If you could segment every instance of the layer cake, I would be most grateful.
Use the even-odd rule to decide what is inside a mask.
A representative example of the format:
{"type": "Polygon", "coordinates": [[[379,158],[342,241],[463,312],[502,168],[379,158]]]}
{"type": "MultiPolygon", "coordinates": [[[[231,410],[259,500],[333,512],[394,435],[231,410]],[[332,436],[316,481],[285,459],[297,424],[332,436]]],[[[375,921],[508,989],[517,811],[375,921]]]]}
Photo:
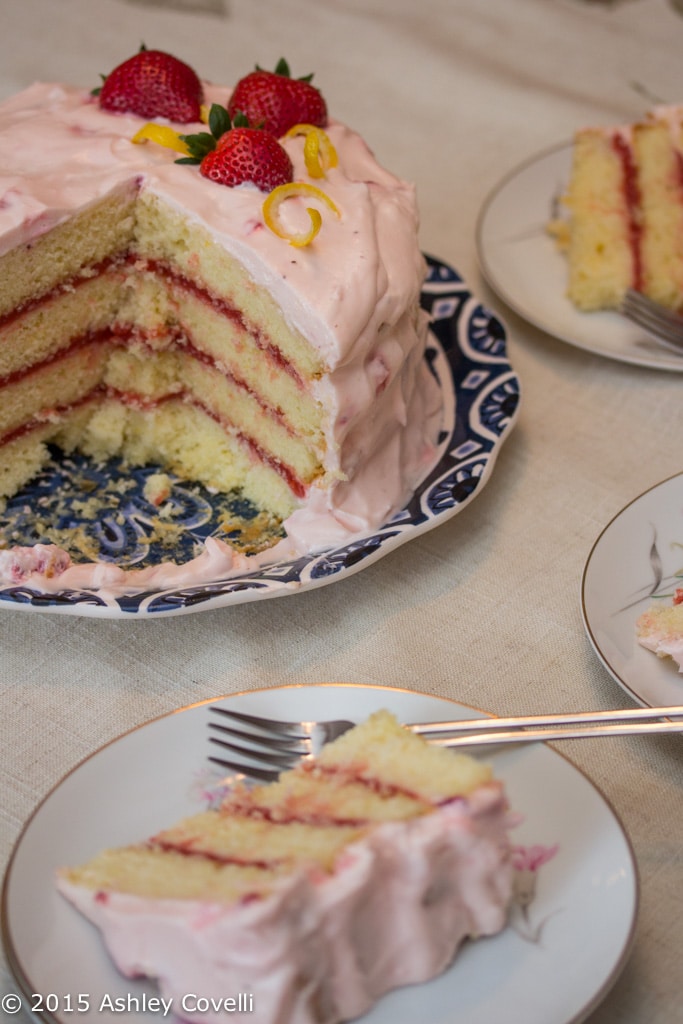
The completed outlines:
{"type": "MultiPolygon", "coordinates": [[[[307,130],[278,139],[292,168],[293,192],[279,205],[276,224],[264,214],[265,191],[251,182],[230,188],[177,161],[180,154],[143,133],[149,122],[134,113],[105,110],[89,92],[59,84],[37,83],[0,106],[0,496],[13,495],[44,465],[47,444],[83,451],[97,460],[119,455],[132,464],[152,464],[219,491],[235,491],[284,522],[292,548],[310,551],[379,525],[398,510],[434,461],[440,417],[439,390],[423,358],[428,324],[418,302],[426,267],[417,242],[418,222],[414,188],[381,168],[359,135],[329,117],[321,137],[335,160],[313,167],[306,155],[307,130]],[[319,229],[310,244],[290,244],[315,215],[319,229]]],[[[231,89],[201,82],[205,108],[229,106],[231,89]]],[[[179,124],[157,117],[152,125],[178,135],[206,134],[206,123],[179,124]]],[[[5,562],[16,575],[18,561],[5,562]]]]}

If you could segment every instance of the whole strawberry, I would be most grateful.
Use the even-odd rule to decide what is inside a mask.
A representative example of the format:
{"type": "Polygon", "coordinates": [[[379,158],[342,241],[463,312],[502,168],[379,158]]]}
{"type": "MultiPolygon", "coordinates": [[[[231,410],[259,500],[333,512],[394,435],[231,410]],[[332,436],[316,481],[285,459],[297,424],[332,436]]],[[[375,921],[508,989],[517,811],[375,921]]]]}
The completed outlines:
{"type": "Polygon", "coordinates": [[[202,175],[217,183],[231,187],[250,182],[263,191],[269,192],[278,186],[293,181],[293,166],[288,154],[273,135],[260,128],[254,128],[245,124],[243,116],[236,117],[234,125],[225,107],[215,104],[211,108],[208,120],[210,132],[181,136],[191,155],[180,159],[176,163],[199,163],[202,175]]]}
{"type": "Polygon", "coordinates": [[[321,128],[327,125],[327,106],[319,90],[311,84],[312,75],[305,78],[292,79],[287,61],[280,59],[274,72],[258,69],[239,80],[228,102],[228,110],[232,118],[240,111],[252,126],[261,126],[278,138],[283,135],[297,123],[309,123],[321,128]]]}
{"type": "Polygon", "coordinates": [[[269,192],[278,186],[293,181],[293,167],[288,154],[272,135],[262,129],[247,127],[236,127],[227,132],[218,143],[216,149],[205,156],[200,165],[201,174],[218,183],[232,187],[248,182],[254,183],[261,191],[269,192]]]}
{"type": "Polygon", "coordinates": [[[156,50],[148,50],[143,47],[140,52],[116,67],[105,79],[101,88],[95,91],[99,96],[99,107],[112,112],[129,112],[145,118],[164,117],[178,124],[200,121],[200,108],[203,101],[203,87],[197,75],[191,67],[170,54],[156,50]]]}

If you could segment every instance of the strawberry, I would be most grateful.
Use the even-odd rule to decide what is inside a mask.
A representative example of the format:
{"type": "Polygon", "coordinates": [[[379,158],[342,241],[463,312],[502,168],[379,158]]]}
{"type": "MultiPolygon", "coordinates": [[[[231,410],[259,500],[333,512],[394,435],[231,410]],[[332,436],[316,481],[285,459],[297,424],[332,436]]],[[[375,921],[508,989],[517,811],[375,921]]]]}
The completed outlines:
{"type": "Polygon", "coordinates": [[[262,129],[246,126],[244,118],[238,115],[233,123],[226,109],[217,104],[213,104],[209,114],[209,132],[181,136],[191,155],[175,162],[200,164],[200,173],[214,182],[232,187],[249,182],[268,193],[278,186],[293,181],[293,167],[288,154],[273,135],[262,129]]]}
{"type": "Polygon", "coordinates": [[[228,111],[233,118],[239,111],[245,115],[250,125],[263,127],[277,137],[284,135],[290,128],[299,123],[309,123],[321,128],[327,125],[327,109],[325,101],[318,89],[311,84],[312,75],[298,79],[291,78],[287,62],[282,58],[278,63],[274,72],[265,71],[259,68],[247,75],[238,82],[229,100],[228,111]]]}
{"type": "Polygon", "coordinates": [[[291,160],[284,149],[271,134],[259,128],[235,127],[224,135],[215,149],[205,156],[200,165],[200,172],[206,177],[218,183],[232,187],[250,181],[262,191],[269,192],[278,186],[292,181],[293,171],[291,160]]]}
{"type": "Polygon", "coordinates": [[[142,47],[139,53],[120,64],[105,78],[101,89],[93,91],[99,96],[99,107],[112,112],[129,112],[145,118],[164,117],[176,123],[186,123],[200,120],[200,107],[203,100],[202,84],[193,69],[172,55],[156,50],[148,50],[142,47]]]}

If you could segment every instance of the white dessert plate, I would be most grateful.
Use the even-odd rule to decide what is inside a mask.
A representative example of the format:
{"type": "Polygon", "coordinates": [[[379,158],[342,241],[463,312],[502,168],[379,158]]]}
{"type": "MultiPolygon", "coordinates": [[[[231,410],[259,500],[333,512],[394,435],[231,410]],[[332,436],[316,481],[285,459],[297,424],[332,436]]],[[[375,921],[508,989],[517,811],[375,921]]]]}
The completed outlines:
{"type": "MultiPolygon", "coordinates": [[[[352,575],[421,533],[440,525],[467,505],[488,481],[498,454],[515,421],[519,402],[519,381],[508,360],[506,332],[501,322],[476,299],[455,270],[428,256],[429,273],[422,292],[422,305],[430,312],[432,328],[426,358],[442,389],[445,411],[438,464],[421,483],[404,509],[383,527],[345,545],[288,561],[276,562],[246,574],[181,588],[158,589],[117,597],[93,590],[64,590],[45,595],[23,584],[0,585],[0,607],[101,617],[127,618],[189,613],[261,599],[296,594],[352,575]]],[[[8,503],[8,509],[0,515],[0,529],[15,539],[15,544],[32,544],[41,538],[35,531],[33,510],[57,501],[55,517],[84,532],[103,558],[130,569],[167,560],[184,563],[192,557],[197,545],[220,526],[224,513],[221,496],[196,495],[179,486],[173,492],[176,549],[152,546],[158,514],[143,496],[147,469],[132,472],[125,505],[93,522],[81,513],[88,496],[82,485],[106,487],[108,471],[82,465],[77,459],[67,459],[35,480],[32,489],[8,503]]]]}
{"type": "MultiPolygon", "coordinates": [[[[483,713],[447,700],[399,689],[348,684],[325,684],[252,691],[200,704],[150,722],[102,748],[64,778],[31,815],[15,847],[3,884],[2,931],[8,959],[26,1007],[38,1008],[38,994],[58,994],[57,1005],[41,1006],[34,1019],[52,1024],[105,1024],[121,1017],[106,1008],[122,998],[158,995],[154,982],[126,979],[113,967],[94,928],[55,891],[53,874],[59,865],[78,864],[104,847],[140,840],[178,818],[205,808],[221,776],[206,762],[208,706],[214,702],[238,710],[284,719],[347,718],[358,720],[385,706],[404,722],[479,716],[483,713]],[[74,1012],[79,993],[87,996],[88,1009],[74,1012]]],[[[512,808],[523,817],[516,829],[517,854],[532,897],[524,910],[516,904],[506,931],[463,947],[450,970],[434,981],[389,993],[363,1019],[364,1024],[485,1024],[505,1020],[536,1024],[567,1024],[585,1019],[613,985],[631,949],[638,904],[638,877],[630,844],[617,818],[595,786],[567,760],[545,745],[530,745],[494,755],[495,770],[506,785],[512,808]]],[[[160,1014],[142,1012],[127,1002],[126,1024],[151,1024],[160,1014]]],[[[253,993],[257,1020],[258,994],[253,993]]]]}
{"type": "Polygon", "coordinates": [[[645,706],[671,706],[683,703],[683,677],[672,659],[661,659],[637,643],[636,621],[655,599],[670,600],[676,581],[683,584],[683,473],[673,476],[649,489],[632,501],[610,521],[595,542],[584,569],[581,592],[583,621],[590,641],[600,660],[613,677],[635,701],[645,706]]]}
{"type": "Polygon", "coordinates": [[[630,364],[683,373],[683,359],[661,347],[645,332],[614,312],[580,313],[566,297],[567,277],[566,260],[546,230],[547,223],[558,214],[558,203],[568,183],[572,156],[572,144],[566,143],[541,152],[507,174],[487,197],[479,216],[476,231],[476,242],[481,269],[488,282],[509,307],[532,324],[557,338],[584,350],[630,364]]]}

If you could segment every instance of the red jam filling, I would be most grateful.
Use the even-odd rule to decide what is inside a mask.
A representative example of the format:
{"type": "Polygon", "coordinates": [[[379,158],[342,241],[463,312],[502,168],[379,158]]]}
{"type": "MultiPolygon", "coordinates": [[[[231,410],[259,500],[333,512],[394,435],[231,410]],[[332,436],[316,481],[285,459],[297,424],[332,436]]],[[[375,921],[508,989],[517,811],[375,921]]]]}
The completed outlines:
{"type": "Polygon", "coordinates": [[[622,185],[627,209],[628,223],[628,236],[632,257],[632,286],[636,291],[641,291],[644,283],[641,248],[642,240],[642,226],[640,217],[641,205],[641,194],[638,182],[636,169],[631,148],[621,134],[615,134],[612,139],[612,145],[622,164],[622,185]]]}

